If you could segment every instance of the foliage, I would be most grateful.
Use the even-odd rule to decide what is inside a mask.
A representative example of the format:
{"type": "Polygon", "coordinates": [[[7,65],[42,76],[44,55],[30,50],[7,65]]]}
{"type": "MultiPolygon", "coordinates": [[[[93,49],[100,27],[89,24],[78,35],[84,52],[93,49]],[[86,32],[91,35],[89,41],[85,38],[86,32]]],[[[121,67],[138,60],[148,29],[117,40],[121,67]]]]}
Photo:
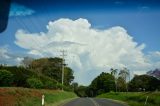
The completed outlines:
{"type": "MultiPolygon", "coordinates": [[[[32,69],[34,72],[42,74],[47,76],[58,81],[60,83],[61,83],[62,69],[61,70],[62,66],[62,59],[60,58],[54,57],[56,58],[45,58],[37,59],[33,61],[32,62],[30,65],[31,68],[32,66],[32,69]]],[[[64,85],[68,85],[66,86],[70,85],[71,81],[73,81],[74,77],[73,74],[73,70],[71,68],[67,67],[65,67],[64,72],[64,85]]]]}
{"type": "Polygon", "coordinates": [[[87,87],[85,86],[79,86],[75,91],[76,94],[80,97],[87,97],[86,91],[87,87]]]}
{"type": "Polygon", "coordinates": [[[77,82],[73,82],[71,85],[71,86],[74,92],[75,91],[78,89],[78,83],[77,82]]]}
{"type": "Polygon", "coordinates": [[[7,70],[13,74],[13,79],[14,77],[13,81],[12,86],[23,87],[31,87],[29,86],[28,86],[27,79],[35,77],[34,78],[40,79],[44,86],[43,87],[43,88],[52,89],[58,89],[57,84],[58,82],[55,80],[51,78],[38,73],[32,71],[23,67],[9,66],[0,66],[0,69],[3,70],[7,70]]]}
{"type": "Polygon", "coordinates": [[[34,88],[42,88],[43,87],[43,83],[41,82],[42,81],[36,78],[30,78],[28,79],[27,80],[27,85],[28,83],[29,87],[34,88]]]}
{"type": "Polygon", "coordinates": [[[13,86],[28,87],[27,86],[26,80],[31,77],[34,76],[35,77],[39,76],[37,74],[29,70],[22,67],[12,66],[0,66],[0,69],[3,69],[9,71],[13,74],[14,79],[13,81],[13,83],[14,81],[13,86]]]}
{"type": "Polygon", "coordinates": [[[134,78],[130,81],[129,85],[130,91],[144,91],[142,90],[149,91],[154,91],[158,89],[159,86],[160,88],[160,80],[159,80],[152,76],[146,75],[138,75],[134,76],[134,78]]]}
{"type": "MultiPolygon", "coordinates": [[[[130,74],[128,69],[126,68],[122,68],[124,69],[120,70],[119,74],[119,78],[122,79],[121,82],[123,79],[126,89],[127,93],[128,91],[127,78],[131,79],[130,78],[130,74]]],[[[119,83],[120,83],[120,82],[119,81],[119,83]]]]}
{"type": "Polygon", "coordinates": [[[14,80],[13,76],[14,75],[10,72],[6,70],[0,70],[0,86],[11,86],[12,82],[13,84],[13,78],[14,80]]]}
{"type": "Polygon", "coordinates": [[[86,92],[88,96],[94,96],[107,92],[111,91],[115,91],[115,83],[114,78],[111,74],[103,72],[101,74],[92,81],[86,92]]]}
{"type": "Polygon", "coordinates": [[[111,75],[114,76],[115,85],[116,91],[117,93],[117,79],[118,69],[114,69],[112,68],[109,70],[111,71],[111,75]]]}
{"type": "MultiPolygon", "coordinates": [[[[12,86],[23,87],[34,87],[30,85],[29,85],[27,81],[27,80],[31,78],[35,78],[39,80],[40,80],[43,85],[42,89],[43,88],[52,89],[60,89],[62,88],[61,81],[62,72],[61,68],[62,60],[61,58],[43,58],[34,60],[30,58],[27,57],[21,62],[25,65],[21,66],[6,66],[0,65],[0,70],[6,70],[12,73],[13,75],[13,82],[12,86]]],[[[72,82],[74,78],[73,74],[73,70],[71,68],[67,67],[65,67],[64,70],[64,84],[63,88],[68,91],[71,91],[72,89],[70,86],[71,80],[72,82]]]]}
{"type": "Polygon", "coordinates": [[[25,68],[29,68],[31,63],[34,59],[30,57],[24,57],[22,61],[21,60],[21,65],[25,67],[25,68]]]}
{"type": "Polygon", "coordinates": [[[71,85],[69,84],[73,81],[74,77],[73,74],[73,70],[71,68],[67,67],[65,67],[64,72],[64,84],[67,85],[71,85]]]}
{"type": "Polygon", "coordinates": [[[126,90],[126,84],[125,80],[121,77],[118,77],[117,82],[117,87],[119,92],[125,92],[126,90]]]}

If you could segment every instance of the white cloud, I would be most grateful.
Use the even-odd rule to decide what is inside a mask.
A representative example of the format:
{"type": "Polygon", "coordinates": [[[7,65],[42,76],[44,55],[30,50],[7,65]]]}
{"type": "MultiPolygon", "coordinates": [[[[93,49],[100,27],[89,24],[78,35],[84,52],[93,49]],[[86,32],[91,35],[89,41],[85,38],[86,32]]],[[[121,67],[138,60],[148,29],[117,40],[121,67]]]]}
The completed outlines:
{"type": "Polygon", "coordinates": [[[34,13],[35,13],[35,11],[29,8],[22,5],[16,3],[12,3],[11,6],[9,16],[23,16],[30,15],[34,13]]]}
{"type": "Polygon", "coordinates": [[[7,46],[4,46],[0,47],[0,59],[3,59],[1,58],[5,59],[9,59],[11,57],[6,53],[8,53],[8,49],[7,46]]]}
{"type": "Polygon", "coordinates": [[[151,63],[147,61],[146,57],[142,51],[145,47],[144,43],[140,45],[136,42],[133,39],[127,32],[127,30],[120,26],[116,26],[108,29],[102,29],[104,30],[96,29],[92,28],[91,24],[85,19],[80,18],[76,20],[66,19],[63,18],[55,21],[50,21],[47,26],[48,32],[38,33],[30,33],[23,30],[18,30],[15,35],[16,35],[16,39],[15,43],[21,47],[29,50],[28,54],[31,54],[42,57],[56,56],[59,55],[59,50],[64,49],[68,51],[68,57],[67,61],[69,65],[75,70],[75,80],[82,84],[89,84],[90,81],[101,72],[111,68],[111,67],[118,68],[126,67],[134,71],[143,71],[150,67],[151,63]]]}
{"type": "Polygon", "coordinates": [[[0,46],[0,64],[14,65],[19,65],[21,61],[23,58],[18,56],[14,56],[14,53],[9,50],[9,46],[5,45],[6,46],[0,46]]]}

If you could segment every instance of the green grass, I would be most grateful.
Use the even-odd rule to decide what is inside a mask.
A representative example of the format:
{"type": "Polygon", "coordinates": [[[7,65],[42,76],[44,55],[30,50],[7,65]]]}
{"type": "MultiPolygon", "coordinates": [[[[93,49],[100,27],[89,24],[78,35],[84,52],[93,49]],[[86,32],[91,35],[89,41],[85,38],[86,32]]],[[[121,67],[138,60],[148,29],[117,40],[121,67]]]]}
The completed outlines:
{"type": "Polygon", "coordinates": [[[0,101],[2,101],[2,103],[0,103],[0,105],[19,106],[41,106],[41,98],[44,93],[45,97],[45,106],[56,106],[61,103],[67,100],[71,100],[69,99],[78,97],[72,92],[69,92],[57,90],[53,90],[37,89],[22,88],[12,87],[0,87],[0,101]],[[11,101],[8,101],[9,100],[11,101]]]}
{"type": "Polygon", "coordinates": [[[109,93],[102,94],[96,97],[101,98],[106,98],[118,100],[126,102],[129,106],[144,106],[145,100],[146,100],[147,95],[148,97],[147,105],[145,105],[146,106],[160,106],[160,92],[122,92],[114,93],[116,92],[111,92],[109,93]]]}
{"type": "Polygon", "coordinates": [[[74,93],[70,92],[61,91],[57,92],[52,92],[54,93],[50,92],[46,92],[44,93],[45,97],[46,105],[47,106],[47,105],[52,106],[50,105],[54,106],[52,105],[56,106],[55,105],[60,103],[63,102],[64,102],[64,100],[77,97],[74,93]]]}

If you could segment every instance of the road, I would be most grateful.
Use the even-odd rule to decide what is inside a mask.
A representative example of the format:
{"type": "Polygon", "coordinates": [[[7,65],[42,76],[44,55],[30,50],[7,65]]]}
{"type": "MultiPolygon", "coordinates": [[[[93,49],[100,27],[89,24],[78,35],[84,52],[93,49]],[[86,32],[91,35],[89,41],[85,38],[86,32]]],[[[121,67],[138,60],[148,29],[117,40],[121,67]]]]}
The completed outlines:
{"type": "Polygon", "coordinates": [[[78,98],[76,99],[75,99],[63,105],[64,106],[128,106],[114,101],[101,98],[78,98]]]}

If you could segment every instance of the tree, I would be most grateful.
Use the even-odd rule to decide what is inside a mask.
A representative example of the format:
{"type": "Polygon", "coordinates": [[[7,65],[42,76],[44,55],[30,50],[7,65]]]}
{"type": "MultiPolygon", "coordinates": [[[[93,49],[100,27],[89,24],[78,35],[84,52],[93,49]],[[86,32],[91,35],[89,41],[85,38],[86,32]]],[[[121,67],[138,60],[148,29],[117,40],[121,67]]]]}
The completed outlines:
{"type": "Polygon", "coordinates": [[[87,97],[86,91],[87,87],[85,86],[81,86],[83,85],[79,86],[78,87],[75,91],[76,94],[80,97],[87,97]]]}
{"type": "Polygon", "coordinates": [[[73,82],[71,85],[73,89],[74,93],[76,91],[78,87],[78,83],[77,82],[73,82]]]}
{"type": "Polygon", "coordinates": [[[116,91],[117,93],[117,73],[118,69],[115,69],[111,68],[110,71],[111,71],[111,75],[114,76],[115,85],[116,91]]]}
{"type": "Polygon", "coordinates": [[[159,88],[160,86],[159,87],[160,83],[160,80],[159,80],[152,76],[146,75],[138,75],[134,76],[134,77],[129,83],[129,87],[130,91],[153,91],[159,88]]]}
{"type": "Polygon", "coordinates": [[[0,86],[11,86],[12,82],[13,84],[13,78],[14,80],[13,76],[14,75],[10,72],[6,70],[0,70],[0,86]]]}
{"type": "Polygon", "coordinates": [[[67,67],[65,67],[64,70],[64,85],[68,85],[66,86],[71,85],[69,84],[73,81],[74,77],[73,74],[73,70],[71,68],[67,67]]]}
{"type": "Polygon", "coordinates": [[[126,85],[125,80],[121,77],[119,76],[117,79],[117,87],[119,92],[121,91],[125,92],[123,91],[126,91],[126,85]]]}
{"type": "Polygon", "coordinates": [[[114,90],[113,91],[115,90],[115,85],[114,78],[111,74],[103,72],[92,81],[90,87],[89,85],[89,89],[92,91],[88,93],[92,93],[93,94],[88,94],[94,96],[107,92],[114,90]]]}
{"type": "MultiPolygon", "coordinates": [[[[33,61],[32,60],[31,67],[32,65],[32,70],[36,72],[37,73],[45,75],[51,78],[57,80],[60,84],[62,79],[61,76],[62,78],[62,59],[57,57],[53,58],[45,58],[37,59],[33,61]]],[[[70,85],[71,81],[73,81],[74,77],[73,74],[73,70],[69,67],[65,67],[64,70],[64,85],[68,85],[66,86],[70,85]]]]}
{"type": "Polygon", "coordinates": [[[34,78],[30,78],[28,79],[27,80],[27,85],[28,83],[29,87],[34,88],[42,88],[43,86],[43,84],[40,79],[34,78]]]}
{"type": "Polygon", "coordinates": [[[130,77],[129,70],[126,68],[122,68],[124,69],[120,70],[119,75],[125,82],[126,90],[128,92],[127,79],[128,77],[130,79],[129,75],[130,77]]]}
{"type": "Polygon", "coordinates": [[[26,67],[24,68],[29,68],[31,64],[34,59],[30,57],[24,57],[22,61],[21,62],[22,66],[26,67]]]}

